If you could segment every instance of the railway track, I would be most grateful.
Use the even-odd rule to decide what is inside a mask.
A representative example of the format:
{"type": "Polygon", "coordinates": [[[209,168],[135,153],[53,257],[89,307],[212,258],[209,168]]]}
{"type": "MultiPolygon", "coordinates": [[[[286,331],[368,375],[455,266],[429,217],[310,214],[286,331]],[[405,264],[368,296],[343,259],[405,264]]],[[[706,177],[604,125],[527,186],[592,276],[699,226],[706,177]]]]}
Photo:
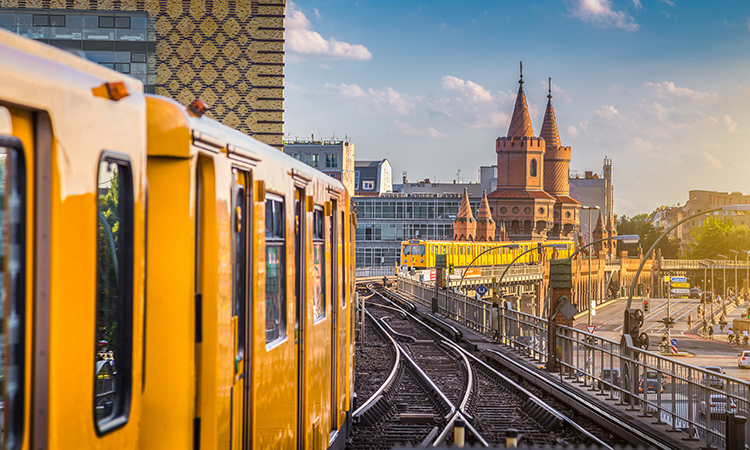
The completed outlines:
{"type": "MultiPolygon", "coordinates": [[[[427,446],[452,443],[454,422],[461,419],[466,425],[466,442],[481,446],[504,445],[507,429],[517,429],[526,443],[540,445],[594,444],[607,449],[607,444],[571,421],[527,390],[462,348],[445,339],[436,331],[389,299],[377,295],[368,301],[371,321],[370,329],[380,329],[386,339],[390,339],[396,354],[400,353],[403,360],[425,375],[438,397],[443,399],[440,410],[441,416],[433,415],[426,411],[406,417],[423,422],[424,428],[404,434],[384,428],[399,411],[417,408],[393,400],[392,388],[383,388],[377,401],[370,399],[371,406],[367,408],[395,414],[382,414],[379,419],[361,419],[365,415],[358,410],[355,415],[354,437],[349,448],[386,448],[395,443],[427,446]],[[370,439],[360,439],[361,435],[369,435],[370,439]],[[385,437],[372,437],[384,432],[385,437]]],[[[393,373],[406,371],[393,366],[393,373]]]]}

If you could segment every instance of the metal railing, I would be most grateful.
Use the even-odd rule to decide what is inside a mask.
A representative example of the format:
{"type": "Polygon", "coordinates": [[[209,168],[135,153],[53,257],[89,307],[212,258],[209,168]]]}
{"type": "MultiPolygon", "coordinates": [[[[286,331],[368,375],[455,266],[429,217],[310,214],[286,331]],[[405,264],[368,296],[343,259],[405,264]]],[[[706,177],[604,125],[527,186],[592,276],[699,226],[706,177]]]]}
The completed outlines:
{"type": "Polygon", "coordinates": [[[356,267],[356,278],[374,278],[386,276],[395,276],[395,266],[381,266],[379,267],[356,267]]]}
{"type": "MultiPolygon", "coordinates": [[[[750,417],[750,383],[651,352],[633,348],[622,349],[620,342],[597,336],[575,328],[556,325],[556,358],[561,367],[561,376],[597,395],[607,397],[621,407],[655,418],[655,423],[666,426],[671,431],[684,433],[683,439],[701,441],[708,447],[727,448],[727,439],[737,433],[727,432],[727,425],[743,427],[746,441],[729,447],[750,449],[750,422],[733,422],[735,416],[750,417]]],[[[546,319],[514,310],[501,303],[498,308],[493,308],[491,303],[440,289],[438,293],[438,313],[460,324],[489,336],[497,335],[499,342],[541,363],[548,364],[548,324],[546,319]]],[[[399,276],[398,289],[417,298],[420,304],[430,308],[435,292],[433,286],[399,276]]]]}
{"type": "MultiPolygon", "coordinates": [[[[438,313],[443,315],[473,330],[486,334],[492,333],[492,303],[446,290],[439,290],[437,298],[438,308],[438,313]]],[[[419,303],[428,308],[432,308],[432,299],[435,295],[435,286],[402,277],[398,277],[398,289],[415,297],[419,303]]]]}
{"type": "MultiPolygon", "coordinates": [[[[666,425],[672,431],[681,431],[685,434],[684,439],[700,440],[713,447],[727,448],[726,422],[733,419],[734,415],[747,417],[750,412],[750,383],[702,368],[690,365],[656,353],[637,349],[623,352],[620,343],[573,328],[557,325],[557,345],[560,350],[562,371],[568,378],[600,395],[606,395],[631,411],[639,411],[642,415],[655,417],[655,423],[666,425]]],[[[746,421],[744,436],[750,436],[746,421]]],[[[743,446],[734,448],[749,448],[746,441],[743,446]]]]}

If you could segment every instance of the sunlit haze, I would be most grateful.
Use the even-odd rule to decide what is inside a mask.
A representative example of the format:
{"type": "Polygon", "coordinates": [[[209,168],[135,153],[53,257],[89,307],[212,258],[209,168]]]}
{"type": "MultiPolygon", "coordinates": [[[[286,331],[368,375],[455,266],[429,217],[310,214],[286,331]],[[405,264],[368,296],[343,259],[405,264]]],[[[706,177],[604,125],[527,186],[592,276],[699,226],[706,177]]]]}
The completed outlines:
{"type": "Polygon", "coordinates": [[[589,169],[601,173],[604,156],[612,158],[616,214],[632,216],[665,205],[684,204],[691,189],[750,193],[750,77],[750,2],[649,1],[599,0],[506,2],[390,1],[292,1],[287,4],[285,88],[285,139],[347,137],[355,144],[357,160],[389,159],[396,184],[405,170],[410,181],[421,179],[451,183],[459,176],[462,182],[477,182],[479,166],[496,164],[495,139],[507,134],[519,77],[519,61],[523,61],[525,88],[536,136],[540,129],[546,103],[548,77],[552,77],[552,95],[562,144],[572,147],[571,171],[582,174],[589,169]]]}

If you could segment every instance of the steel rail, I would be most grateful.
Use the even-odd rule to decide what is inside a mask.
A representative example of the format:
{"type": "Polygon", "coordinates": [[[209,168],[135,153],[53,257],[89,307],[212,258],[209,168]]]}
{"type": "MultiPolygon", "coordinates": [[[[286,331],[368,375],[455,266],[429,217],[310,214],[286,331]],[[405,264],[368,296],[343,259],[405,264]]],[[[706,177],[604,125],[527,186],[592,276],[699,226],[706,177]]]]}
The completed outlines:
{"type": "Polygon", "coordinates": [[[397,374],[401,359],[401,349],[394,339],[390,336],[376,319],[365,309],[365,314],[375,323],[376,327],[380,329],[380,332],[392,342],[395,354],[395,362],[391,372],[385,381],[373,394],[368,400],[353,413],[353,418],[357,418],[363,414],[373,404],[377,402],[382,393],[391,385],[397,374]]]}

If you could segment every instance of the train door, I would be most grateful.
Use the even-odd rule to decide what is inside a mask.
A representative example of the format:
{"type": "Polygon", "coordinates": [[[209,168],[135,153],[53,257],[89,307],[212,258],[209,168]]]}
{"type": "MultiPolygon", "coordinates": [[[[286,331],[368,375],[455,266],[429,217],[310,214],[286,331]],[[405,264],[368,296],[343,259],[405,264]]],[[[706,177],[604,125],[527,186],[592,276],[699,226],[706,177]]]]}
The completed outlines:
{"type": "Polygon", "coordinates": [[[0,223],[7,232],[0,233],[0,280],[4,280],[0,298],[0,342],[3,350],[0,354],[0,376],[5,382],[1,384],[3,405],[0,409],[0,422],[4,426],[0,436],[0,448],[7,449],[20,448],[24,438],[24,428],[28,429],[27,416],[24,406],[28,378],[25,370],[26,352],[26,257],[26,171],[23,145],[18,138],[11,136],[11,122],[9,110],[0,106],[0,184],[2,195],[0,199],[0,223]]]}
{"type": "Polygon", "coordinates": [[[306,316],[305,305],[305,276],[306,272],[305,261],[306,226],[305,213],[305,194],[302,188],[295,188],[294,211],[295,278],[295,344],[297,371],[297,448],[305,448],[305,343],[306,333],[305,320],[306,316]]]}
{"type": "Polygon", "coordinates": [[[331,242],[331,262],[332,266],[331,275],[331,354],[331,373],[330,377],[331,383],[331,430],[334,431],[338,429],[337,387],[338,335],[338,329],[337,325],[338,315],[338,305],[339,255],[338,250],[339,242],[337,220],[337,202],[333,199],[330,228],[331,242]]]}
{"type": "Polygon", "coordinates": [[[248,448],[249,440],[246,416],[249,411],[248,396],[250,384],[249,379],[251,369],[248,356],[252,347],[247,342],[249,334],[247,324],[251,323],[248,316],[251,309],[248,305],[251,297],[248,267],[250,255],[248,241],[249,233],[248,224],[252,223],[248,216],[250,211],[249,200],[250,173],[235,168],[233,172],[232,245],[233,264],[232,273],[232,327],[234,338],[234,374],[231,397],[232,410],[231,415],[231,449],[243,449],[248,448]]]}

